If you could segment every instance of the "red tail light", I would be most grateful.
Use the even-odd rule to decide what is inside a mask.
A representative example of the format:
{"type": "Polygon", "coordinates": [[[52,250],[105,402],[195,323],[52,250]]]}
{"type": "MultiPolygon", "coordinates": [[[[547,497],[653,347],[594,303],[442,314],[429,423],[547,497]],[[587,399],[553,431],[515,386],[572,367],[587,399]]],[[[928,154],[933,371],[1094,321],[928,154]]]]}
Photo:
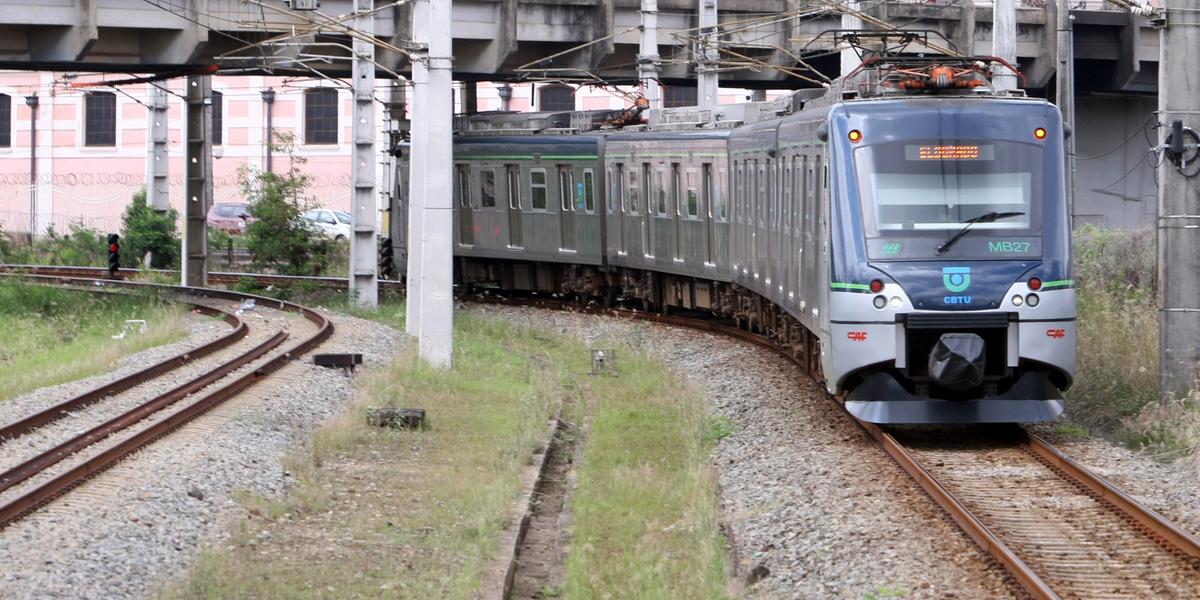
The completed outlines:
{"type": "Polygon", "coordinates": [[[882,291],[884,286],[883,282],[879,280],[872,280],[870,284],[869,288],[872,293],[878,293],[882,291]]]}
{"type": "Polygon", "coordinates": [[[1036,291],[1040,289],[1042,285],[1041,279],[1034,277],[1028,281],[1028,285],[1029,289],[1036,291]]]}

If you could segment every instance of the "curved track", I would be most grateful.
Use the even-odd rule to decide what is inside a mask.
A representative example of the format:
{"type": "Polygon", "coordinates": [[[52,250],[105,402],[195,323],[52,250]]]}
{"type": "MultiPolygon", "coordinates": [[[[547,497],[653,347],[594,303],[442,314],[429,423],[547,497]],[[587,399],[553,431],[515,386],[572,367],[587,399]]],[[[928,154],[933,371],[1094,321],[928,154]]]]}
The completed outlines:
{"type": "MultiPolygon", "coordinates": [[[[858,422],[882,447],[978,545],[1003,566],[1023,590],[1032,598],[1113,598],[1188,597],[1200,588],[1200,541],[1062,454],[1039,437],[1014,426],[962,432],[921,435],[909,430],[891,432],[867,423],[858,422]]],[[[486,302],[514,303],[652,321],[727,335],[777,352],[813,376],[813,370],[804,361],[768,339],[745,330],[709,320],[623,309],[605,309],[552,300],[515,300],[493,297],[486,302]]],[[[302,281],[314,287],[346,287],[343,279],[264,276],[210,272],[210,281],[232,283],[249,276],[262,285],[287,285],[302,281]]],[[[99,269],[58,268],[70,272],[96,273],[99,269]]],[[[0,272],[22,267],[0,266],[0,272]]],[[[379,282],[383,285],[400,286],[398,282],[379,282]]]]}
{"type": "MultiPolygon", "coordinates": [[[[252,295],[220,290],[74,277],[67,274],[81,274],[82,270],[22,268],[21,278],[40,283],[77,287],[87,291],[110,290],[147,290],[198,297],[240,301],[253,300],[258,305],[299,314],[315,326],[315,333],[212,391],[191,397],[224,379],[239,369],[265,358],[289,337],[281,331],[247,352],[213,367],[200,375],[159,395],[0,474],[0,492],[22,483],[53,465],[170,407],[175,409],[173,413],[147,426],[0,507],[0,528],[7,525],[60,496],[84,481],[264,379],[297,357],[316,347],[333,333],[333,325],[324,315],[300,305],[252,295]]],[[[239,316],[189,302],[208,314],[220,316],[233,327],[232,332],[214,341],[96,389],[2,428],[5,441],[22,435],[86,406],[160,376],[203,355],[210,354],[245,337],[248,328],[239,316]]]]}

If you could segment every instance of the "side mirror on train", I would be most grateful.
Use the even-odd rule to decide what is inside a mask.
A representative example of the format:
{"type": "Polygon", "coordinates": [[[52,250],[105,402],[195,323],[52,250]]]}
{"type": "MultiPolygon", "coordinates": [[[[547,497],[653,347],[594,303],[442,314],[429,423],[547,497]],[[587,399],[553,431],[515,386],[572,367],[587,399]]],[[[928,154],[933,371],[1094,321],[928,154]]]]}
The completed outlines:
{"type": "Polygon", "coordinates": [[[824,142],[828,142],[829,134],[828,128],[827,124],[822,123],[817,130],[817,136],[820,141],[824,142]]]}

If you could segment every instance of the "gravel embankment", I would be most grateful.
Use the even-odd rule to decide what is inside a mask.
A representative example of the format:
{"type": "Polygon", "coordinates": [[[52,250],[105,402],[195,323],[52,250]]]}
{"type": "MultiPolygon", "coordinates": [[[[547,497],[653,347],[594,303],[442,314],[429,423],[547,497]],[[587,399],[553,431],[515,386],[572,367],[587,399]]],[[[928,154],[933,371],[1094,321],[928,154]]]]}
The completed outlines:
{"type": "Polygon", "coordinates": [[[879,448],[826,399],[824,392],[789,363],[770,352],[719,336],[638,322],[533,309],[488,306],[472,308],[474,312],[502,316],[519,324],[577,335],[594,347],[612,347],[615,339],[665,357],[673,371],[705,391],[714,411],[735,421],[738,431],[718,444],[712,457],[721,483],[720,513],[731,534],[739,580],[758,580],[742,593],[747,596],[777,598],[861,598],[865,596],[924,598],[1012,598],[1001,571],[927,498],[879,448]]]}
{"type": "Polygon", "coordinates": [[[1093,472],[1098,474],[1142,504],[1156,511],[1176,525],[1195,536],[1200,538],[1200,463],[1200,454],[1168,462],[1134,451],[1102,438],[1080,438],[1055,435],[1052,427],[1042,426],[1031,428],[1065,454],[1093,472]]]}
{"type": "MultiPolygon", "coordinates": [[[[307,438],[307,433],[351,398],[353,381],[340,371],[316,368],[307,355],[276,373],[271,378],[103,474],[52,505],[0,532],[0,564],[6,565],[0,578],[0,598],[141,598],[151,595],[166,583],[187,573],[201,543],[226,533],[226,520],[235,513],[234,494],[239,491],[274,494],[284,491],[290,480],[279,460],[307,438]]],[[[360,351],[367,366],[381,365],[399,350],[404,335],[386,325],[334,314],[335,336],[323,344],[317,352],[360,351]]],[[[201,338],[191,338],[174,350],[155,349],[128,359],[144,367],[185,347],[201,344],[201,338]],[[154,359],[144,355],[160,352],[154,359]]],[[[290,347],[312,331],[296,328],[283,347],[290,347]]],[[[59,399],[70,393],[56,389],[37,392],[59,399]]],[[[264,318],[270,318],[266,309],[258,308],[264,318]]]]}

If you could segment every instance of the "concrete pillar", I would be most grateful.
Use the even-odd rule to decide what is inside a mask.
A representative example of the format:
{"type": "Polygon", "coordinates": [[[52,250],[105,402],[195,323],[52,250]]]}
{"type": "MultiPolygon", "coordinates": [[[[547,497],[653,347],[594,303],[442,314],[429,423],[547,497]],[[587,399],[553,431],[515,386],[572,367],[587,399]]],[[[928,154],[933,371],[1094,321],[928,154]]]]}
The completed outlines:
{"type": "MultiPolygon", "coordinates": [[[[853,48],[847,46],[842,49],[840,53],[840,75],[845,76],[857,68],[862,63],[857,51],[853,48]]],[[[863,28],[863,23],[861,18],[856,14],[844,12],[841,16],[841,28],[845,30],[855,30],[863,28]]],[[[860,2],[857,0],[849,0],[846,4],[846,8],[855,11],[860,10],[860,2]]]]}
{"type": "Polygon", "coordinates": [[[641,0],[641,20],[642,32],[639,53],[637,57],[639,80],[643,89],[643,93],[650,104],[650,108],[662,108],[663,103],[660,85],[658,81],[659,65],[657,26],[657,19],[658,13],[657,0],[641,0]]]}
{"type": "Polygon", "coordinates": [[[701,108],[712,108],[719,104],[719,78],[718,74],[719,52],[719,36],[717,32],[718,18],[718,0],[699,0],[699,19],[701,46],[697,58],[698,89],[697,93],[698,103],[701,108]]]}
{"type": "MultiPolygon", "coordinates": [[[[357,36],[353,41],[354,57],[352,67],[353,108],[352,203],[351,209],[352,231],[350,254],[350,291],[359,307],[373,308],[378,306],[378,252],[376,238],[376,224],[378,208],[375,143],[376,138],[374,96],[375,87],[374,44],[357,36]]],[[[374,15],[374,0],[353,0],[354,28],[367,36],[373,36],[374,15]]]]}
{"type": "Polygon", "coordinates": [[[428,127],[424,148],[414,147],[414,153],[425,154],[425,196],[422,222],[421,261],[419,356],[433,367],[448,368],[452,365],[453,327],[452,169],[453,165],[451,11],[451,0],[435,0],[428,11],[429,53],[427,100],[425,104],[416,106],[418,120],[426,120],[428,127]]]}
{"type": "MultiPolygon", "coordinates": [[[[1181,397],[1195,388],[1197,368],[1200,363],[1200,207],[1200,194],[1196,192],[1197,180],[1186,175],[1197,172],[1195,162],[1185,166],[1172,159],[1169,149],[1159,168],[1159,207],[1157,223],[1159,291],[1161,395],[1166,399],[1173,395],[1181,397]]],[[[1160,31],[1159,98],[1160,143],[1166,144],[1174,121],[1179,120],[1184,127],[1200,131],[1200,71],[1196,67],[1196,57],[1200,55],[1200,29],[1195,23],[1200,12],[1200,0],[1174,0],[1167,9],[1166,26],[1160,31]]],[[[1193,156],[1197,150],[1184,148],[1183,157],[1193,156]]],[[[1195,141],[1185,134],[1181,141],[1190,145],[1195,141]]]]}
{"type": "Polygon", "coordinates": [[[409,191],[406,284],[406,330],[409,335],[419,338],[421,329],[420,305],[422,297],[421,290],[423,223],[427,173],[425,167],[427,157],[423,149],[428,147],[429,126],[428,111],[428,88],[429,82],[428,57],[430,0],[416,0],[413,6],[413,26],[412,39],[416,48],[412,62],[413,114],[410,142],[409,167],[409,191]]]}
{"type": "MultiPolygon", "coordinates": [[[[1016,0],[995,0],[994,5],[992,55],[1001,58],[1015,66],[1017,45],[1016,40],[1016,0]]],[[[1005,93],[1017,89],[1017,76],[1009,69],[1001,65],[993,65],[992,83],[994,90],[998,93],[1005,93]]]]}
{"type": "Polygon", "coordinates": [[[146,176],[147,204],[157,211],[167,211],[171,207],[169,194],[170,188],[169,173],[168,102],[169,97],[166,90],[159,85],[148,84],[148,126],[146,176]]]}
{"type": "Polygon", "coordinates": [[[462,113],[470,115],[478,113],[478,93],[477,82],[473,81],[464,81],[462,84],[462,113]]]}
{"type": "Polygon", "coordinates": [[[213,199],[212,180],[211,113],[211,75],[186,77],[185,205],[185,218],[183,242],[182,281],[183,285],[207,288],[207,214],[213,199]]]}
{"type": "Polygon", "coordinates": [[[497,91],[500,102],[500,110],[506,112],[510,111],[512,95],[513,95],[513,87],[506,83],[500,86],[497,91]]]}
{"type": "MultiPolygon", "coordinates": [[[[405,253],[408,246],[407,240],[408,206],[408,174],[406,169],[402,169],[401,151],[398,144],[404,130],[408,128],[407,108],[406,81],[395,81],[389,91],[388,103],[389,127],[388,135],[391,146],[389,152],[388,171],[392,177],[389,188],[389,207],[388,236],[391,241],[397,277],[407,269],[407,262],[405,253]]],[[[410,155],[405,150],[404,157],[410,155]]]]}

